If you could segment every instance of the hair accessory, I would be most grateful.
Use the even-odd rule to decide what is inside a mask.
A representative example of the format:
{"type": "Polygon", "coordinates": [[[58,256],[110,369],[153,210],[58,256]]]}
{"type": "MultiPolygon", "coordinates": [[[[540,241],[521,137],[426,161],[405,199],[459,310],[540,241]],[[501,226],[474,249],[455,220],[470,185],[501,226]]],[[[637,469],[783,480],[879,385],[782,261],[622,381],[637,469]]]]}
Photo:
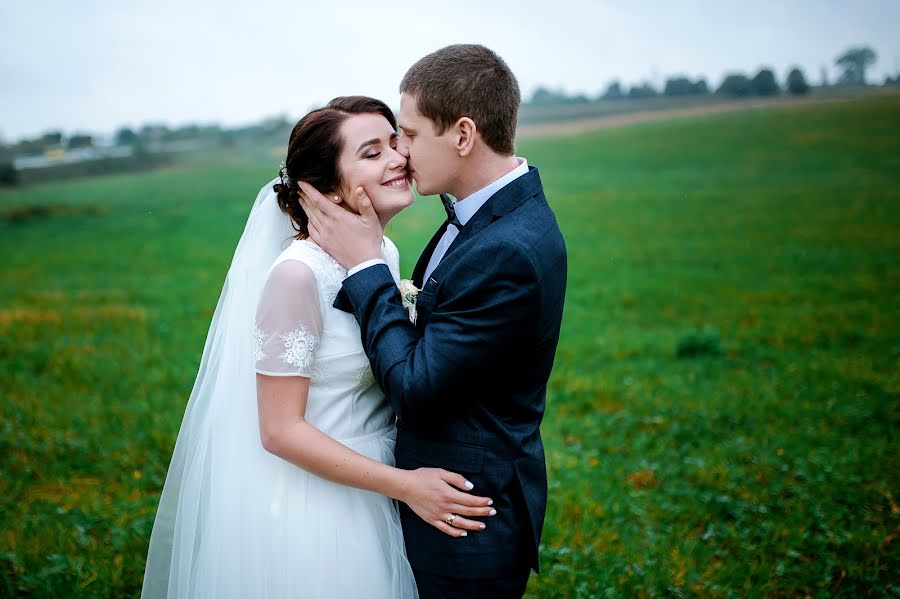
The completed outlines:
{"type": "Polygon", "coordinates": [[[280,164],[279,173],[280,178],[283,185],[290,187],[291,180],[288,174],[285,162],[283,160],[280,164]]]}

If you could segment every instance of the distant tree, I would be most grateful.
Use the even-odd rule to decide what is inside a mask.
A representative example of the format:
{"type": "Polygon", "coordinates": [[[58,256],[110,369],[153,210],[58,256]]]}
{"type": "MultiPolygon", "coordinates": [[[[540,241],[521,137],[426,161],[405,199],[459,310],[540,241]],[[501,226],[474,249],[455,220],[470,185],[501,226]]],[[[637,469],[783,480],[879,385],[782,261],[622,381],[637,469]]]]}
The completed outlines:
{"type": "Polygon", "coordinates": [[[547,105],[560,103],[560,95],[553,91],[540,85],[532,95],[530,103],[536,105],[547,105]]]}
{"type": "Polygon", "coordinates": [[[42,135],[39,141],[39,143],[45,147],[58,146],[62,144],[63,137],[62,132],[56,131],[51,131],[53,132],[48,132],[42,135]]]}
{"type": "Polygon", "coordinates": [[[690,81],[687,77],[670,77],[666,81],[663,94],[667,96],[683,96],[694,95],[695,91],[694,83],[690,81]]]}
{"type": "Polygon", "coordinates": [[[222,147],[232,147],[236,145],[237,141],[237,136],[234,131],[230,130],[224,130],[219,138],[219,142],[222,147]]]}
{"type": "Polygon", "coordinates": [[[115,136],[116,145],[131,146],[137,144],[139,141],[139,136],[131,129],[127,127],[122,127],[117,132],[115,136]]]}
{"type": "Polygon", "coordinates": [[[648,83],[643,83],[643,84],[631,87],[628,93],[628,97],[634,99],[647,98],[657,96],[658,92],[648,83]]]}
{"type": "Polygon", "coordinates": [[[760,96],[773,96],[778,94],[780,90],[772,70],[767,68],[760,70],[751,82],[752,89],[754,94],[760,96]]]}
{"type": "Polygon", "coordinates": [[[43,153],[43,146],[41,145],[39,140],[20,139],[15,146],[14,151],[17,156],[26,156],[35,155],[43,153]]]}
{"type": "Polygon", "coordinates": [[[145,124],[140,131],[140,136],[142,140],[151,141],[160,141],[167,135],[169,130],[165,125],[157,124],[145,124]]]}
{"type": "Polygon", "coordinates": [[[663,93],[665,96],[679,96],[700,95],[709,94],[709,89],[706,80],[702,78],[693,83],[689,78],[681,76],[667,78],[663,93]]]}
{"type": "Polygon", "coordinates": [[[615,80],[610,82],[602,98],[608,100],[617,100],[626,97],[622,89],[620,82],[615,80]]]}
{"type": "Polygon", "coordinates": [[[586,94],[582,93],[576,95],[569,98],[569,101],[574,104],[583,104],[591,102],[586,94]]]}
{"type": "Polygon", "coordinates": [[[264,119],[261,124],[265,131],[270,132],[278,132],[293,128],[293,122],[289,120],[287,114],[280,114],[275,116],[271,116],[264,119]]]}
{"type": "Polygon", "coordinates": [[[895,86],[900,85],[900,75],[899,75],[894,78],[887,76],[885,79],[884,85],[887,86],[895,86]]]}
{"type": "Polygon", "coordinates": [[[845,85],[866,85],[865,76],[866,69],[876,62],[877,56],[874,50],[866,46],[848,49],[835,60],[835,64],[843,69],[839,82],[845,85]]]}
{"type": "Polygon", "coordinates": [[[85,134],[73,134],[68,140],[67,145],[69,149],[73,149],[89,147],[93,146],[93,139],[91,135],[85,134]]]}
{"type": "Polygon", "coordinates": [[[165,131],[162,137],[163,141],[176,141],[197,139],[200,129],[198,125],[194,124],[188,124],[190,125],[185,125],[176,129],[170,129],[165,131]]]}
{"type": "Polygon", "coordinates": [[[63,136],[61,132],[55,131],[53,132],[48,132],[39,137],[31,139],[22,139],[11,147],[11,151],[18,156],[31,156],[42,155],[48,150],[61,146],[63,141],[63,136]]]}
{"type": "Polygon", "coordinates": [[[0,185],[12,186],[18,184],[18,174],[12,162],[4,161],[0,163],[0,185]]]}
{"type": "Polygon", "coordinates": [[[790,94],[797,95],[803,95],[809,92],[810,88],[801,69],[797,67],[793,67],[789,73],[786,82],[787,89],[790,94]]]}
{"type": "Polygon", "coordinates": [[[540,85],[534,92],[531,97],[530,104],[535,105],[558,105],[584,103],[589,102],[588,96],[581,94],[571,96],[567,95],[564,91],[554,91],[540,85]]]}
{"type": "Polygon", "coordinates": [[[753,91],[752,84],[749,78],[742,74],[733,73],[726,76],[716,93],[734,97],[746,97],[751,95],[753,91]]]}

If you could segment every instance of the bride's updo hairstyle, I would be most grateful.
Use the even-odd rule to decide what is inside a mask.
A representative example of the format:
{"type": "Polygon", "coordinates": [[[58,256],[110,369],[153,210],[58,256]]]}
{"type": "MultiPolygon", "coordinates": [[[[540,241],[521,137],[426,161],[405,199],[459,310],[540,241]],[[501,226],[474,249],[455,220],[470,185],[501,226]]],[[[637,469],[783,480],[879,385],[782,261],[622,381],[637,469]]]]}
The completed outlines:
{"type": "Polygon", "coordinates": [[[353,114],[379,114],[385,117],[396,131],[397,125],[394,115],[388,106],[380,100],[363,96],[345,96],[333,99],[325,107],[312,111],[300,119],[294,127],[290,135],[286,159],[280,173],[281,181],[273,186],[281,210],[290,217],[299,240],[308,237],[308,219],[299,202],[300,189],[297,181],[305,181],[325,195],[336,195],[341,187],[342,178],[338,163],[343,144],[340,128],[343,122],[353,114]]]}

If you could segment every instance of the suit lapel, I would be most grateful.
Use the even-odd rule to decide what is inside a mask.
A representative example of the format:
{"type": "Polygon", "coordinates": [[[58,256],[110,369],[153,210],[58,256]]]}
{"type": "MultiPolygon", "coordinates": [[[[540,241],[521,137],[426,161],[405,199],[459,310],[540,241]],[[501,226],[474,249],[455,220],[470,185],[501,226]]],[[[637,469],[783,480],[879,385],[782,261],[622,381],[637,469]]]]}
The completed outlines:
{"type": "Polygon", "coordinates": [[[421,254],[415,266],[413,273],[413,285],[420,289],[424,286],[422,279],[427,266],[436,246],[446,230],[448,224],[446,220],[433,236],[421,254]]]}
{"type": "Polygon", "coordinates": [[[524,202],[542,191],[542,186],[536,167],[529,167],[529,171],[496,192],[476,213],[472,218],[462,229],[445,254],[444,259],[463,243],[491,223],[507,214],[524,202]]]}
{"type": "Polygon", "coordinates": [[[473,236],[479,231],[492,222],[492,214],[486,203],[461,230],[460,232],[449,247],[444,255],[444,260],[458,247],[468,239],[473,236]]]}
{"type": "MultiPolygon", "coordinates": [[[[462,229],[447,250],[432,274],[432,279],[444,265],[448,263],[448,258],[457,248],[493,222],[510,213],[524,202],[542,193],[543,189],[538,170],[531,165],[527,173],[514,180],[491,196],[462,229]]],[[[449,224],[445,221],[421,255],[414,271],[414,285],[419,288],[423,288],[422,278],[435,247],[449,224]]]]}

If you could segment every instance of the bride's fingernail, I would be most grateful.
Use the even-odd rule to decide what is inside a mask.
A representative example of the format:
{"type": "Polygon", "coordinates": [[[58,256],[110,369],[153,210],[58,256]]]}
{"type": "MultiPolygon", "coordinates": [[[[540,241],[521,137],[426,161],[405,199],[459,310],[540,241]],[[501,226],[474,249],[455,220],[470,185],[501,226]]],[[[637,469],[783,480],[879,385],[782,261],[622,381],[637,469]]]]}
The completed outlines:
{"type": "Polygon", "coordinates": [[[467,489],[471,489],[474,488],[474,484],[469,481],[467,481],[466,480],[465,485],[467,489]]]}
{"type": "Polygon", "coordinates": [[[487,501],[487,505],[493,505],[493,501],[494,500],[490,499],[487,501]]]}
{"type": "Polygon", "coordinates": [[[490,516],[492,516],[496,515],[497,512],[496,509],[491,509],[489,513],[490,516]]]}
{"type": "Polygon", "coordinates": [[[483,530],[486,528],[486,525],[482,523],[480,526],[480,529],[483,530]]]}
{"type": "Polygon", "coordinates": [[[460,535],[461,537],[465,537],[467,536],[467,532],[465,531],[463,531],[460,535]]]}

